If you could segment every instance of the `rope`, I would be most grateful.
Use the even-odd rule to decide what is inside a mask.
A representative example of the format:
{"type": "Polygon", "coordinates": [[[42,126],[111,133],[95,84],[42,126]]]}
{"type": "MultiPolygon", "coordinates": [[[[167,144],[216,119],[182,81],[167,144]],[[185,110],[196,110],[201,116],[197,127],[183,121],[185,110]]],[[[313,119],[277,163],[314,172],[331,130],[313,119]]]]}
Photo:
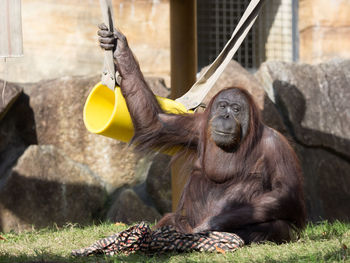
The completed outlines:
{"type": "Polygon", "coordinates": [[[85,256],[103,254],[111,256],[117,254],[131,254],[137,252],[139,252],[150,255],[174,252],[190,252],[195,251],[204,252],[220,252],[218,253],[232,252],[244,245],[244,241],[237,235],[232,233],[213,231],[207,231],[198,233],[190,234],[179,232],[172,226],[165,226],[154,231],[151,230],[150,226],[142,222],[141,223],[133,226],[125,230],[108,237],[100,240],[88,247],[72,251],[72,256],[85,256]]]}
{"type": "Polygon", "coordinates": [[[5,67],[3,84],[2,97],[2,102],[4,106],[5,104],[5,97],[4,99],[5,94],[5,90],[7,82],[6,80],[7,78],[7,72],[8,74],[7,69],[6,62],[6,58],[5,56],[4,61],[5,67]]]}

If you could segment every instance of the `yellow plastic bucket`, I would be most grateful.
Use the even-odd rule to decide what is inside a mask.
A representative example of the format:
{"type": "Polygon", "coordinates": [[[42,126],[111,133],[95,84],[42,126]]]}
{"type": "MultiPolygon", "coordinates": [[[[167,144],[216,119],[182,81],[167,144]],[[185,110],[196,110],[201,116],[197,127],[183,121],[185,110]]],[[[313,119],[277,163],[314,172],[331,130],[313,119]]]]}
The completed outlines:
{"type": "MultiPolygon", "coordinates": [[[[87,130],[93,133],[102,135],[128,143],[133,136],[134,132],[133,124],[124,98],[119,87],[116,87],[114,91],[111,90],[106,86],[100,83],[97,83],[90,93],[85,104],[83,113],[85,126],[86,126],[87,130]]],[[[179,114],[192,112],[187,110],[182,104],[173,100],[156,96],[157,99],[162,109],[167,113],[179,114]]]]}

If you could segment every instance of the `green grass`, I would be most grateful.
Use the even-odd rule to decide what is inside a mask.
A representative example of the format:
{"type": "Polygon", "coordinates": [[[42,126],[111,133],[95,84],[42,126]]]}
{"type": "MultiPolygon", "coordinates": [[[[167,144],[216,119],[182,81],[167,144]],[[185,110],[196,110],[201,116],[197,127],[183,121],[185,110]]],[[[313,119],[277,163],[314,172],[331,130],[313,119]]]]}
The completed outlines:
{"type": "Polygon", "coordinates": [[[126,226],[105,223],[98,225],[81,228],[77,226],[69,225],[62,228],[52,229],[34,230],[30,232],[0,234],[0,262],[53,262],[57,263],[70,262],[98,262],[102,263],[109,262],[189,262],[267,262],[271,263],[278,262],[350,262],[350,223],[333,222],[332,224],[325,222],[315,225],[309,225],[303,233],[301,237],[298,241],[280,245],[270,244],[265,244],[246,246],[232,253],[202,253],[170,254],[159,256],[148,257],[141,254],[135,254],[128,256],[121,255],[112,257],[96,256],[81,258],[75,258],[70,256],[71,250],[89,246],[97,240],[127,228],[126,226]]]}

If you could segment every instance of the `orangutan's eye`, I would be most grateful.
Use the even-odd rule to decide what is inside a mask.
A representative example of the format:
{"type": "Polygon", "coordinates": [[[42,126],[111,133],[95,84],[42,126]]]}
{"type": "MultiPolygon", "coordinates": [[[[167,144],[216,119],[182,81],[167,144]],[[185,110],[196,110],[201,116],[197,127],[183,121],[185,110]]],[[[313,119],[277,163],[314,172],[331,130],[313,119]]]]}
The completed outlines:
{"type": "Polygon", "coordinates": [[[232,109],[234,113],[239,113],[241,109],[239,105],[233,105],[232,109]]]}

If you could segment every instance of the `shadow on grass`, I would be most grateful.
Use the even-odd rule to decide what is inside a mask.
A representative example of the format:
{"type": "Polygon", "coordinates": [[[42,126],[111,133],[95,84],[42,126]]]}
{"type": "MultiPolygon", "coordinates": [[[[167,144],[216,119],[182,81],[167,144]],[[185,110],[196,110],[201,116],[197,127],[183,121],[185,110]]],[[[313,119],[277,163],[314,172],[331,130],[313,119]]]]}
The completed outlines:
{"type": "MultiPolygon", "coordinates": [[[[197,258],[191,258],[191,253],[184,253],[180,254],[176,253],[171,253],[160,255],[147,256],[147,255],[139,253],[128,255],[124,255],[106,256],[102,255],[98,256],[80,257],[64,256],[51,254],[46,252],[42,253],[38,252],[36,256],[18,255],[20,256],[4,255],[0,255],[0,262],[13,263],[73,263],[71,262],[80,263],[90,263],[94,262],[105,263],[130,262],[142,262],[147,263],[166,262],[170,262],[173,256],[177,256],[181,255],[185,258],[175,260],[175,262],[202,262],[197,258]]],[[[285,258],[280,258],[269,255],[265,256],[263,259],[257,260],[253,260],[250,262],[261,263],[275,263],[284,262],[288,263],[297,262],[342,262],[350,259],[350,250],[345,248],[340,248],[324,253],[321,251],[316,251],[312,253],[301,255],[297,254],[297,252],[285,258]]],[[[227,261],[228,258],[222,258],[223,262],[236,262],[240,262],[241,256],[235,259],[234,252],[231,258],[227,261]]],[[[208,257],[212,255],[212,253],[208,253],[208,257]]],[[[244,262],[248,262],[245,257],[244,262]]]]}
{"type": "MultiPolygon", "coordinates": [[[[130,262],[142,262],[146,263],[157,262],[169,262],[172,257],[179,254],[173,254],[175,253],[163,255],[147,256],[143,254],[139,254],[126,255],[106,256],[74,257],[65,257],[56,255],[46,254],[35,256],[28,256],[24,255],[16,257],[10,256],[0,256],[0,262],[13,263],[69,263],[73,262],[80,263],[90,263],[94,262],[105,263],[130,262]]],[[[342,248],[324,254],[320,251],[306,255],[292,255],[287,258],[279,258],[275,259],[270,256],[266,256],[264,259],[251,262],[260,263],[277,263],[284,262],[288,263],[297,262],[340,262],[345,261],[350,258],[350,251],[342,248]]],[[[183,260],[187,262],[201,262],[190,257],[183,260]]],[[[190,252],[182,255],[189,256],[190,252]]],[[[232,260],[235,261],[233,256],[232,260]]]]}
{"type": "Polygon", "coordinates": [[[17,256],[9,255],[0,255],[0,262],[3,263],[65,263],[90,263],[94,262],[105,263],[128,262],[142,262],[146,263],[157,262],[169,262],[172,256],[176,255],[178,254],[172,253],[161,255],[148,256],[144,254],[138,253],[133,254],[129,255],[122,255],[108,256],[100,255],[84,257],[63,256],[47,253],[44,253],[33,256],[21,255],[17,256]]]}
{"type": "MultiPolygon", "coordinates": [[[[80,257],[72,257],[66,252],[55,252],[54,245],[47,250],[44,248],[34,248],[25,252],[33,255],[28,255],[23,252],[17,255],[6,253],[0,242],[0,262],[13,263],[69,263],[73,262],[80,263],[90,263],[94,262],[105,263],[128,262],[143,262],[147,263],[160,262],[240,262],[270,263],[285,262],[343,262],[350,259],[349,241],[348,236],[350,228],[350,224],[337,221],[333,223],[323,222],[316,224],[309,224],[298,242],[291,242],[291,246],[279,246],[272,243],[268,244],[255,245],[252,247],[246,246],[242,253],[227,253],[224,255],[213,253],[171,253],[160,255],[149,256],[139,253],[128,255],[116,255],[112,257],[102,255],[98,256],[80,257]],[[318,241],[328,242],[322,246],[318,246],[318,241]],[[259,257],[250,257],[255,254],[259,257]],[[312,250],[308,249],[311,244],[312,250]]],[[[16,241],[12,244],[16,245],[16,241]]]]}
{"type": "Polygon", "coordinates": [[[329,253],[324,254],[320,251],[306,255],[291,255],[290,257],[286,258],[280,258],[276,259],[272,258],[269,256],[265,257],[263,260],[257,261],[253,261],[256,263],[278,263],[282,262],[286,263],[303,262],[342,262],[350,258],[350,252],[347,250],[341,248],[336,250],[328,252],[329,253]]]}

